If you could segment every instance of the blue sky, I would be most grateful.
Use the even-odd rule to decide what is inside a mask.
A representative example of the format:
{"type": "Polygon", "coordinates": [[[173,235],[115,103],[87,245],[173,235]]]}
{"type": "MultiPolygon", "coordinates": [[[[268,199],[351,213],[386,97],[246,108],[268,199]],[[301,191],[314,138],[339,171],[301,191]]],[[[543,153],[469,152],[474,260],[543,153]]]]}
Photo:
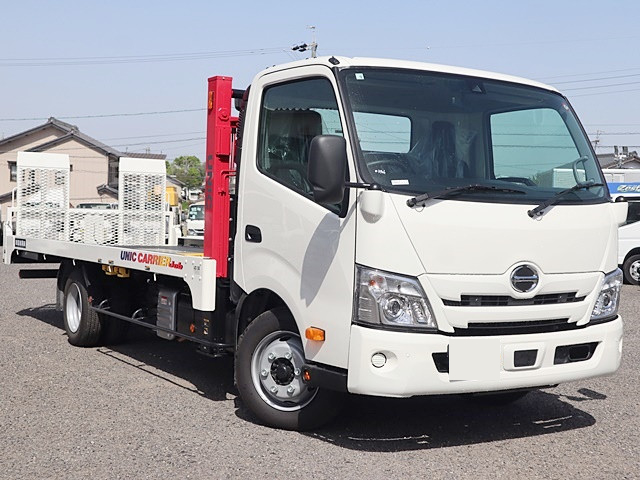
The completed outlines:
{"type": "Polygon", "coordinates": [[[319,2],[119,1],[25,1],[3,2],[0,35],[0,139],[45,122],[37,119],[53,116],[78,126],[81,131],[121,150],[164,152],[170,157],[194,154],[204,159],[206,79],[214,75],[230,75],[238,89],[245,87],[262,67],[305,57],[289,50],[293,44],[311,41],[310,25],[315,26],[320,55],[372,56],[415,60],[477,68],[532,78],[555,86],[567,95],[593,140],[599,134],[601,152],[611,151],[613,145],[629,145],[631,150],[640,150],[640,31],[634,25],[640,17],[640,2],[629,0],[607,2],[581,1],[463,1],[319,2]],[[167,114],[147,114],[175,110],[193,110],[167,114]],[[95,118],[69,118],[140,113],[95,118]]]}

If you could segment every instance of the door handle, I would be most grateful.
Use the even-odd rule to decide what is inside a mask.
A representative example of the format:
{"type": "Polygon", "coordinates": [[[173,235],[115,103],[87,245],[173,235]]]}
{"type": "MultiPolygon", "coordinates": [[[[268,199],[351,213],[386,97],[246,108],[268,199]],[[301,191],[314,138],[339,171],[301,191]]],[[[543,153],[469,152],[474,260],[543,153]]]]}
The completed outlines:
{"type": "Polygon", "coordinates": [[[262,237],[261,230],[257,226],[251,225],[247,225],[245,228],[245,240],[248,242],[257,243],[261,243],[262,237]]]}

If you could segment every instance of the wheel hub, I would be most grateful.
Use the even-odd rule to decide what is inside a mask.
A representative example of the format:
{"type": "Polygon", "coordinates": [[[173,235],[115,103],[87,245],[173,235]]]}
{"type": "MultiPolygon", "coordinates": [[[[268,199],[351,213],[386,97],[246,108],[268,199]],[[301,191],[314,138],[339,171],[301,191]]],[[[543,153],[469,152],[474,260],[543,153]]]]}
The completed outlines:
{"type": "Polygon", "coordinates": [[[637,262],[632,263],[631,268],[630,266],[629,272],[632,278],[637,281],[640,281],[640,261],[635,261],[637,262]]]}
{"type": "Polygon", "coordinates": [[[290,332],[278,331],[266,336],[257,346],[252,357],[252,377],[254,385],[259,394],[265,402],[275,409],[283,411],[293,411],[301,409],[315,397],[317,389],[307,387],[302,378],[301,370],[305,360],[300,337],[290,332]]]}
{"type": "Polygon", "coordinates": [[[82,311],[82,297],[78,286],[74,282],[67,292],[67,297],[65,300],[65,304],[67,323],[69,330],[74,333],[78,331],[81,321],[83,312],[82,311]]]}
{"type": "Polygon", "coordinates": [[[291,361],[284,358],[278,358],[272,363],[271,370],[271,375],[275,382],[279,385],[288,385],[294,378],[294,370],[295,370],[291,361]]]}

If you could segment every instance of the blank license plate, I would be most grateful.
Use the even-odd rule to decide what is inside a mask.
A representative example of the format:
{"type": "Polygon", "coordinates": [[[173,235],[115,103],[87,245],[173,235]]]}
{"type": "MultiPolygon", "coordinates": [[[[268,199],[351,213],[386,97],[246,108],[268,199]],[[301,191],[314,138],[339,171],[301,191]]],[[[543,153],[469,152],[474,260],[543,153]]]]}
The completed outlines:
{"type": "Polygon", "coordinates": [[[454,381],[459,380],[476,380],[481,381],[498,380],[501,368],[501,345],[499,340],[490,338],[480,339],[476,338],[472,339],[457,338],[452,340],[449,346],[449,379],[454,381]]]}

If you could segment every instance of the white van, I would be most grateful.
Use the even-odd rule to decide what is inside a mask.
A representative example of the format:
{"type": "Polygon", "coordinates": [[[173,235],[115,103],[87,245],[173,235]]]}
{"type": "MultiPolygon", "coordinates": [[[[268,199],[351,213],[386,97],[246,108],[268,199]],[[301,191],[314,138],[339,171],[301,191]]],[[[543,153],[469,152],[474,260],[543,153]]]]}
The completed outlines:
{"type": "Polygon", "coordinates": [[[623,271],[625,282],[639,286],[640,279],[640,169],[603,169],[603,173],[607,182],[612,198],[624,197],[628,204],[628,213],[625,223],[619,227],[618,263],[623,271]]]}

